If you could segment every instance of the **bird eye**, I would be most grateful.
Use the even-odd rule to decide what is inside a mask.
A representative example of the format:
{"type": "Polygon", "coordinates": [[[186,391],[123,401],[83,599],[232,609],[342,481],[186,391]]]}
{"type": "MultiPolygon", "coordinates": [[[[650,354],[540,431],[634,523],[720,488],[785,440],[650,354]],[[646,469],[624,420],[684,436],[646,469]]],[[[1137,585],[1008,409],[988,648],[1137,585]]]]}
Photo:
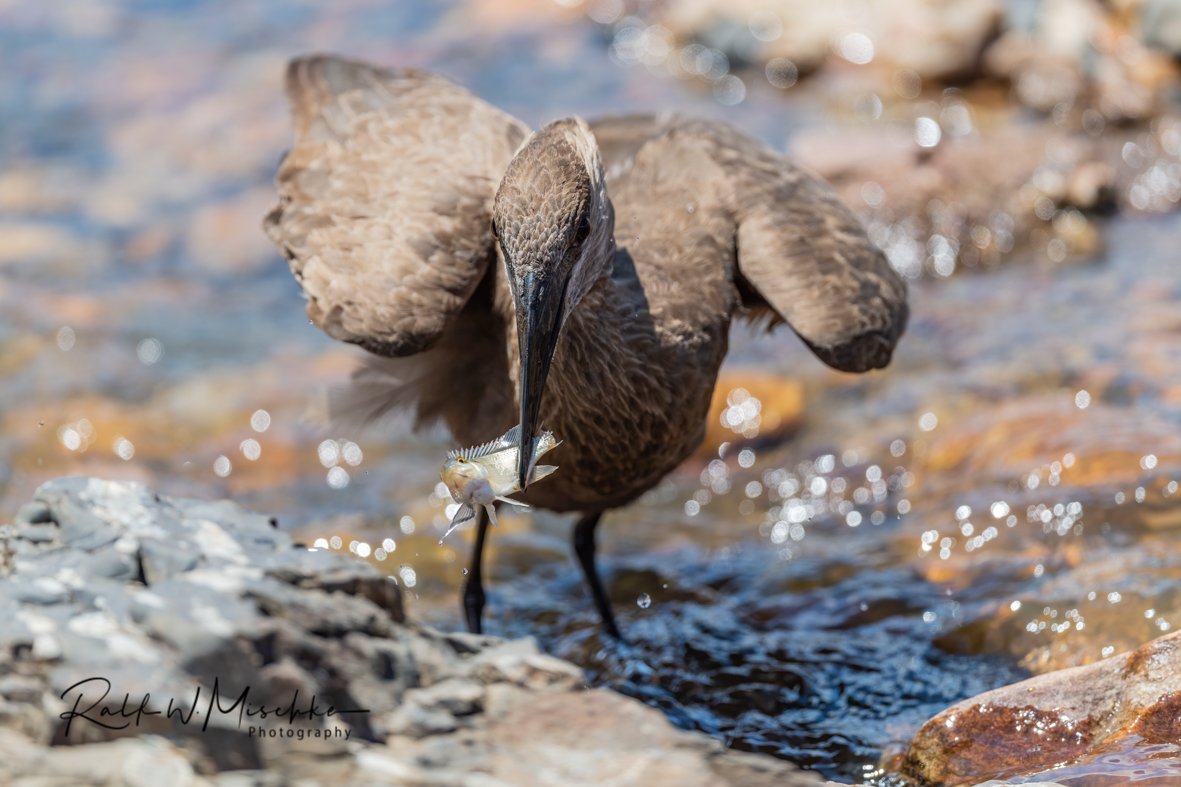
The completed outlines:
{"type": "Polygon", "coordinates": [[[582,244],[588,238],[590,231],[590,224],[588,216],[584,215],[579,226],[574,240],[576,244],[582,244]]]}
{"type": "Polygon", "coordinates": [[[491,231],[495,239],[499,240],[499,233],[496,225],[494,219],[490,224],[491,231]]]}

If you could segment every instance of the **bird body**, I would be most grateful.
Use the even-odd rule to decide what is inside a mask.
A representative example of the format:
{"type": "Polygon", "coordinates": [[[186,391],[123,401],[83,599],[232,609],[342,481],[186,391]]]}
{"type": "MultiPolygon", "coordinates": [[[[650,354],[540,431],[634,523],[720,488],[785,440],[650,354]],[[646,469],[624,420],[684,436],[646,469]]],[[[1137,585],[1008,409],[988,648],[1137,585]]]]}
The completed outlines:
{"type": "Polygon", "coordinates": [[[293,61],[288,76],[298,140],[277,175],[281,201],[264,222],[309,297],[308,315],[329,334],[383,355],[368,362],[332,404],[337,420],[359,425],[400,407],[413,409],[420,425],[443,419],[461,445],[485,442],[518,425],[522,431],[519,473],[523,482],[535,460],[528,441],[542,422],[563,441],[552,456],[563,471],[524,491],[520,499],[546,508],[587,514],[576,530],[575,546],[610,631],[615,629],[593,562],[593,530],[602,511],[632,502],[688,457],[703,439],[708,408],[734,316],[788,323],[825,363],[851,372],[886,366],[907,318],[906,287],[830,188],[774,150],[720,121],[649,116],[557,121],[536,132],[443,79],[425,72],[387,70],[327,56],[293,61]]]}

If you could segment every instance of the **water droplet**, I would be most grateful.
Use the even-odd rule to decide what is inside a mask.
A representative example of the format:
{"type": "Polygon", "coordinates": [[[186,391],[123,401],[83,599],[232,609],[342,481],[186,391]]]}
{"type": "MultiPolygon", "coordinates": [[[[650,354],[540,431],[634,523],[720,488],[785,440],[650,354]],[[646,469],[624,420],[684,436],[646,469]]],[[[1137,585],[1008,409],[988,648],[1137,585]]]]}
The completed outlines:
{"type": "Polygon", "coordinates": [[[240,445],[240,449],[246,458],[251,461],[257,460],[261,454],[261,447],[257,440],[251,439],[246,439],[240,445]]]}
{"type": "Polygon", "coordinates": [[[937,121],[931,118],[925,117],[920,117],[915,122],[915,139],[918,145],[925,148],[935,147],[939,142],[941,138],[941,129],[937,121]]]}
{"type": "Polygon", "coordinates": [[[76,338],[75,332],[68,325],[59,330],[57,337],[57,341],[59,348],[63,351],[68,351],[74,346],[76,338]]]}
{"type": "Polygon", "coordinates": [[[257,432],[265,432],[269,427],[271,423],[271,416],[267,411],[259,409],[252,414],[250,423],[253,430],[257,432]]]}
{"type": "Polygon", "coordinates": [[[782,89],[791,88],[798,80],[799,74],[798,67],[790,61],[782,58],[777,58],[768,62],[765,71],[767,79],[774,87],[782,89]]]}
{"type": "Polygon", "coordinates": [[[639,596],[637,600],[637,605],[642,609],[647,609],[651,604],[651,598],[649,594],[645,593],[639,596]]]}
{"type": "Polygon", "coordinates": [[[342,467],[333,467],[328,471],[327,478],[327,482],[330,487],[334,489],[343,489],[349,484],[349,475],[342,467]]]}
{"type": "Polygon", "coordinates": [[[146,365],[152,365],[159,361],[164,351],[163,345],[158,339],[152,338],[148,338],[139,342],[136,349],[136,353],[139,360],[146,365]]]}
{"type": "Polygon", "coordinates": [[[331,468],[338,464],[340,460],[340,447],[335,440],[328,439],[321,442],[318,447],[317,451],[321,464],[327,468],[331,468]]]}
{"type": "Polygon", "coordinates": [[[134,455],[134,445],[127,439],[120,435],[116,435],[112,445],[115,454],[126,461],[129,461],[134,455]]]}

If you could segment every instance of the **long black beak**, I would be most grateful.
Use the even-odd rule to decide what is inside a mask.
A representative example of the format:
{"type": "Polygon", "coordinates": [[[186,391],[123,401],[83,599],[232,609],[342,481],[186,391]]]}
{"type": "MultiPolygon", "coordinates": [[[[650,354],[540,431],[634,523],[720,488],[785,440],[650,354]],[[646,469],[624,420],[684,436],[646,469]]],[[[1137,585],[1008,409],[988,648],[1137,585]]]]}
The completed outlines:
{"type": "Polygon", "coordinates": [[[520,362],[520,405],[521,443],[519,455],[518,482],[521,489],[525,489],[533,459],[534,438],[538,429],[543,391],[561,327],[560,322],[565,297],[566,281],[555,281],[556,277],[538,277],[533,274],[526,274],[517,286],[516,317],[520,362]]]}

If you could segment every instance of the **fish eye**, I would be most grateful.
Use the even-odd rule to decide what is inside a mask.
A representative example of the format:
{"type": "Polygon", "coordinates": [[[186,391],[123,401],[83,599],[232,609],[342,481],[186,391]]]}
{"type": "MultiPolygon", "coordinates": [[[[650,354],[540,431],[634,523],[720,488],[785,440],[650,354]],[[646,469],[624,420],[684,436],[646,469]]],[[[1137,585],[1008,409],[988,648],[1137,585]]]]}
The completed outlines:
{"type": "Polygon", "coordinates": [[[580,223],[574,239],[575,243],[580,245],[588,238],[590,231],[590,224],[588,215],[584,215],[580,223]]]}

